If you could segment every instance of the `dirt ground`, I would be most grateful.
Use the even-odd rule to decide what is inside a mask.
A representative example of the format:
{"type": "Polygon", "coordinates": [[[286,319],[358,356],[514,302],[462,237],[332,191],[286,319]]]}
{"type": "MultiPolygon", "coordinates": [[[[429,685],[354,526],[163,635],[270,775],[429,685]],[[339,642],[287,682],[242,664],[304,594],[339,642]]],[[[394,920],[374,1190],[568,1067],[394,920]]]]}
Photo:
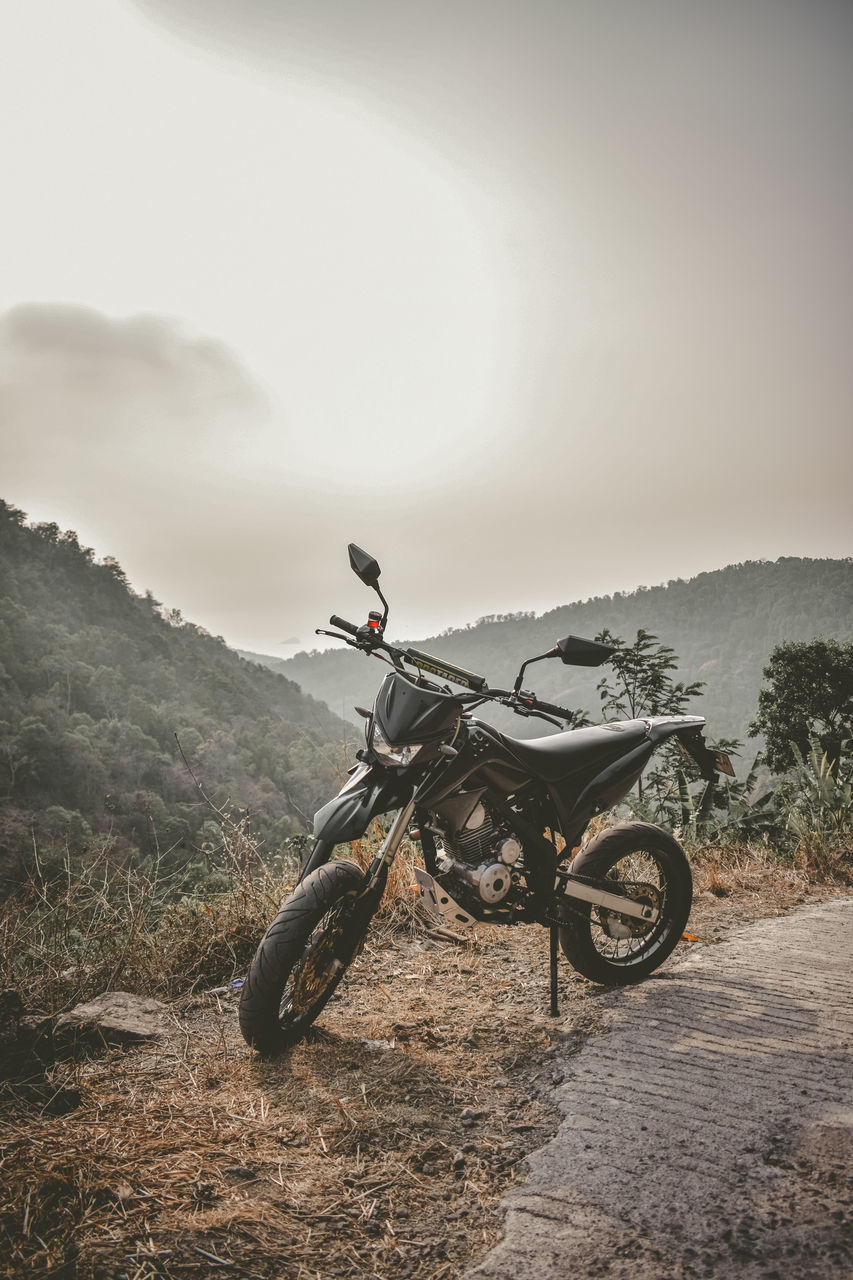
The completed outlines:
{"type": "MultiPolygon", "coordinates": [[[[542,928],[477,926],[464,946],[437,940],[420,931],[377,930],[308,1040],[275,1062],[262,1061],[247,1050],[236,1026],[236,995],[204,993],[172,1005],[174,1029],[167,1042],[61,1067],[54,1083],[80,1089],[80,1105],[63,1115],[46,1116],[12,1098],[0,1104],[0,1276],[107,1280],[223,1276],[324,1280],[328,1277],[435,1280],[458,1275],[500,1237],[499,1201],[510,1182],[524,1177],[525,1155],[550,1138],[561,1120],[549,1092],[562,1078],[554,1056],[575,1050],[599,1027],[601,990],[560,964],[560,1017],[548,1016],[548,935],[542,928]]],[[[833,888],[810,886],[803,874],[760,859],[697,866],[695,906],[682,947],[711,946],[740,924],[832,895],[833,888]]]]}

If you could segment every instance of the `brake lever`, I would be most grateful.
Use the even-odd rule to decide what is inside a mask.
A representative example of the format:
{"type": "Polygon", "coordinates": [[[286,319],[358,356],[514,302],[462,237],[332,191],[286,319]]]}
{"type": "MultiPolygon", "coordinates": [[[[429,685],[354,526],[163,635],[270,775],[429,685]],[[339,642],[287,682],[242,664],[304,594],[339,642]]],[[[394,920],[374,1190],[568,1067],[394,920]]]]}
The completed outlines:
{"type": "Polygon", "coordinates": [[[523,703],[516,699],[501,699],[502,704],[513,710],[515,714],[528,718],[533,717],[540,718],[552,724],[559,730],[563,731],[564,726],[561,721],[549,714],[534,708],[527,708],[523,703]]]}
{"type": "Polygon", "coordinates": [[[342,640],[352,647],[361,648],[362,646],[358,644],[355,640],[341,633],[319,628],[315,628],[315,634],[322,635],[342,640]]]}
{"type": "MultiPolygon", "coordinates": [[[[397,669],[402,669],[399,662],[393,662],[378,652],[379,645],[365,643],[347,636],[341,633],[320,628],[315,628],[315,634],[343,640],[347,645],[378,659],[397,669]]],[[[380,645],[394,656],[396,651],[383,641],[380,645]]]]}

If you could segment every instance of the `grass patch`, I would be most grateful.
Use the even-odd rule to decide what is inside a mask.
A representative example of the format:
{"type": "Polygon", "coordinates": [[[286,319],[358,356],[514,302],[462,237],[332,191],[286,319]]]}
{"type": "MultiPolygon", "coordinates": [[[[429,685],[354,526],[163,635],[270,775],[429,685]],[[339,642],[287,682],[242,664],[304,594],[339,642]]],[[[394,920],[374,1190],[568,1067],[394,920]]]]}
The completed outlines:
{"type": "MultiPolygon", "coordinates": [[[[411,886],[415,846],[402,846],[383,908],[340,992],[304,1042],[271,1063],[248,1051],[236,1028],[236,996],[210,993],[244,968],[293,876],[240,857],[227,872],[229,880],[183,894],[165,876],[113,866],[105,849],[76,878],[74,865],[31,882],[0,914],[0,941],[27,1004],[59,1009],[99,992],[114,973],[116,985],[169,999],[175,1030],[160,1044],[54,1067],[52,1084],[79,1090],[80,1106],[65,1115],[50,1116],[11,1097],[0,1099],[0,1277],[198,1280],[219,1272],[275,1280],[312,1280],[340,1275],[367,1280],[451,1280],[499,1237],[499,1199],[522,1170],[524,1153],[541,1145],[560,1121],[549,1095],[556,1077],[549,1045],[565,1055],[600,1025],[600,991],[560,962],[560,1019],[548,1017],[548,938],[543,928],[477,925],[459,947],[423,935],[411,886]]],[[[691,851],[697,899],[689,927],[699,946],[719,942],[730,928],[842,890],[835,862],[776,857],[769,847],[707,845],[691,851]]],[[[363,866],[371,859],[381,834],[377,828],[350,853],[363,866]]]]}

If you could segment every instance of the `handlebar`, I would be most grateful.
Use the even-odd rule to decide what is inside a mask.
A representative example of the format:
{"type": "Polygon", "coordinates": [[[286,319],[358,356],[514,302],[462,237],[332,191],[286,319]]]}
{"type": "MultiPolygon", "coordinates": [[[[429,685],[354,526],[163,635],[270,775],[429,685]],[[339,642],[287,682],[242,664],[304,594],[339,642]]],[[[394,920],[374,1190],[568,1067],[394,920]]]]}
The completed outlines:
{"type": "Polygon", "coordinates": [[[544,718],[559,717],[562,721],[571,723],[575,717],[571,711],[556,704],[552,704],[526,692],[517,693],[494,688],[481,694],[463,695],[466,701],[495,701],[522,716],[540,715],[544,718]]]}
{"type": "Polygon", "coordinates": [[[571,721],[573,717],[572,713],[567,709],[540,699],[535,698],[531,709],[558,716],[565,720],[571,721]]]}
{"type": "MultiPolygon", "coordinates": [[[[484,678],[412,649],[402,650],[384,640],[379,632],[365,635],[366,628],[361,628],[337,615],[331,615],[329,624],[355,638],[346,643],[380,657],[376,650],[382,649],[391,657],[393,665],[401,669],[404,660],[438,675],[473,688],[474,692],[458,695],[460,701],[478,703],[488,701],[497,702],[508,707],[523,716],[538,715],[560,726],[558,722],[550,719],[555,716],[564,722],[571,723],[574,715],[567,709],[540,699],[529,693],[487,688],[484,678]]],[[[317,634],[333,634],[319,630],[317,634]]],[[[337,637],[346,640],[346,634],[337,637]]]]}
{"type": "Polygon", "coordinates": [[[332,615],[329,620],[331,625],[354,636],[358,634],[359,629],[355,624],[351,623],[337,615],[332,615]]]}

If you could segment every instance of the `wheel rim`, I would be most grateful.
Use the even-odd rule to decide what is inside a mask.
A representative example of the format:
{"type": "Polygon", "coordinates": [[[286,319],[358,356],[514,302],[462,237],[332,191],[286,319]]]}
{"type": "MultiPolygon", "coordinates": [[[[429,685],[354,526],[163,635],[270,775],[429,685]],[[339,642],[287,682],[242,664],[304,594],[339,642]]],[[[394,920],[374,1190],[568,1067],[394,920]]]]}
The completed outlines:
{"type": "Polygon", "coordinates": [[[665,866],[654,853],[647,851],[633,851],[614,862],[605,875],[606,880],[618,885],[620,890],[633,900],[652,906],[658,911],[658,918],[653,925],[597,907],[592,908],[590,915],[590,936],[598,954],[612,964],[628,966],[648,957],[660,947],[672,928],[672,921],[667,918],[669,887],[665,866]]]}
{"type": "Polygon", "coordinates": [[[300,958],[292,970],[284,989],[279,1008],[279,1021],[282,1027],[290,1028],[304,1021],[310,1021],[332,994],[342,978],[347,962],[335,953],[342,937],[345,925],[350,915],[353,898],[350,896],[334,904],[323,916],[313,931],[300,958]]]}

